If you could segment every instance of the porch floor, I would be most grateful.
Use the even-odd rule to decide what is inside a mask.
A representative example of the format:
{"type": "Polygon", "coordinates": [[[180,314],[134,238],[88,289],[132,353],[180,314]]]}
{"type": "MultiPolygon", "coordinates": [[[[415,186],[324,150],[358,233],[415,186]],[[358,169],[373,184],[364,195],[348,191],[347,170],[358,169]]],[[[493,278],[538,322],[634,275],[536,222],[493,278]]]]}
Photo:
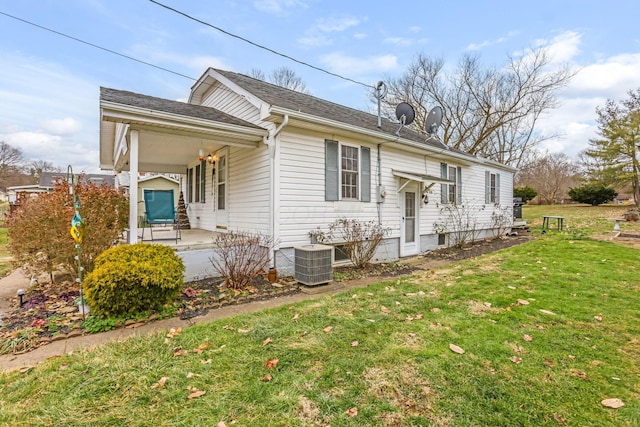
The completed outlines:
{"type": "MultiPolygon", "coordinates": [[[[174,248],[179,251],[213,248],[215,247],[213,239],[219,233],[214,231],[199,229],[193,229],[181,230],[181,239],[178,239],[177,244],[174,238],[175,230],[168,228],[164,229],[160,228],[154,228],[154,242],[150,238],[151,234],[149,229],[147,228],[144,233],[145,238],[144,243],[156,243],[165,245],[174,248]]],[[[138,241],[142,243],[142,229],[139,229],[138,241]]]]}

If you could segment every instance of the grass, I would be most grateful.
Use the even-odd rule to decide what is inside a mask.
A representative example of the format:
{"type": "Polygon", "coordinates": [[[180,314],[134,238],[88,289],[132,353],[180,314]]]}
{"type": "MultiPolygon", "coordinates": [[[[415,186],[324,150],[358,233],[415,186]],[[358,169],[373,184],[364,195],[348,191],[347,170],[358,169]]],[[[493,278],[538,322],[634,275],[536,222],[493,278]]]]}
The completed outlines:
{"type": "MultiPolygon", "coordinates": [[[[10,255],[8,248],[8,241],[7,228],[2,224],[0,224],[0,258],[9,257],[10,255]]],[[[0,277],[4,276],[10,272],[12,268],[11,263],[6,261],[0,261],[0,277]]]]}
{"type": "Polygon", "coordinates": [[[591,220],[594,211],[580,219],[568,210],[538,210],[527,208],[524,215],[530,218],[559,214],[567,217],[568,233],[553,232],[516,247],[402,279],[307,302],[191,327],[180,333],[135,338],[48,361],[31,369],[0,374],[0,425],[67,425],[154,426],[209,425],[293,426],[316,425],[353,426],[557,426],[640,426],[640,287],[637,283],[640,251],[616,243],[574,236],[583,226],[596,233],[599,226],[613,227],[611,222],[591,220]],[[606,409],[600,401],[619,397],[626,405],[619,409],[606,409]],[[450,343],[465,349],[464,355],[452,352],[450,343]],[[187,397],[196,391],[206,392],[199,397],[187,397]],[[269,359],[275,370],[264,366],[269,359]]]}
{"type": "MultiPolygon", "coordinates": [[[[524,215],[537,239],[526,244],[449,266],[334,296],[192,327],[182,332],[141,337],[50,360],[30,369],[0,374],[0,425],[51,425],[166,426],[197,425],[303,426],[308,425],[362,426],[635,426],[640,425],[640,295],[638,249],[587,236],[612,236],[613,221],[629,207],[525,206],[524,215]],[[565,215],[566,231],[539,234],[543,215],[565,215]],[[619,409],[606,409],[600,401],[619,397],[626,405],[619,409]],[[464,349],[464,355],[452,352],[450,343],[464,349]],[[196,390],[206,394],[189,398],[196,390]]],[[[638,224],[622,223],[623,231],[640,231],[638,224]]]]}

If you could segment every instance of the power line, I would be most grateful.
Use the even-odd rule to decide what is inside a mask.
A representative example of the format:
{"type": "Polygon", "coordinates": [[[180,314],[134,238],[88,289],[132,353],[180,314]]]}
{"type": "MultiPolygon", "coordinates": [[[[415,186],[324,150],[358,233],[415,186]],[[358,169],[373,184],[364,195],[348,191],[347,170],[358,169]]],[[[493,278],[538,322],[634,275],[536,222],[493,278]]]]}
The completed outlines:
{"type": "Polygon", "coordinates": [[[9,14],[1,11],[0,14],[38,28],[58,35],[75,41],[128,59],[154,68],[185,78],[196,81],[197,79],[163,67],[147,62],[125,54],[113,50],[66,34],[41,25],[35,23],[9,14]]]}
{"type": "Polygon", "coordinates": [[[229,32],[221,28],[207,22],[194,17],[183,12],[154,0],[148,0],[153,3],[164,8],[201,24],[209,27],[254,46],[290,60],[297,63],[339,78],[368,88],[372,88],[372,85],[364,83],[358,81],[329,71],[300,60],[298,60],[288,55],[281,53],[270,48],[259,44],[245,38],[229,32]]]}

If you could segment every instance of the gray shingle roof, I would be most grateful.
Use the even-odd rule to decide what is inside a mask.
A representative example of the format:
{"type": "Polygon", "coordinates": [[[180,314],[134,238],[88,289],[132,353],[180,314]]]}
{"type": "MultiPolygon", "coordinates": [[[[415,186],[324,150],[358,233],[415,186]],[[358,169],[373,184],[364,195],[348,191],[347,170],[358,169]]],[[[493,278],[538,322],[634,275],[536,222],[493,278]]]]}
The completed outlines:
{"type": "Polygon", "coordinates": [[[219,122],[220,122],[257,129],[263,129],[255,125],[211,107],[190,104],[136,93],[128,91],[100,87],[100,97],[101,101],[105,101],[152,110],[219,122]]]}
{"type": "MultiPolygon", "coordinates": [[[[84,174],[78,175],[85,182],[89,181],[99,186],[100,185],[105,184],[111,187],[115,187],[115,176],[106,174],[84,174]]],[[[42,172],[38,186],[41,188],[53,188],[56,180],[60,179],[65,180],[67,179],[67,173],[63,172],[42,172]]]]}
{"type": "MultiPolygon", "coordinates": [[[[377,127],[377,115],[368,113],[285,88],[241,74],[224,70],[216,69],[214,70],[244,89],[271,105],[300,112],[366,129],[395,135],[400,126],[399,123],[394,123],[383,117],[382,122],[382,130],[377,127]]],[[[400,137],[413,141],[426,144],[438,148],[448,148],[443,143],[432,139],[427,141],[425,136],[405,126],[400,133],[400,137]]]]}

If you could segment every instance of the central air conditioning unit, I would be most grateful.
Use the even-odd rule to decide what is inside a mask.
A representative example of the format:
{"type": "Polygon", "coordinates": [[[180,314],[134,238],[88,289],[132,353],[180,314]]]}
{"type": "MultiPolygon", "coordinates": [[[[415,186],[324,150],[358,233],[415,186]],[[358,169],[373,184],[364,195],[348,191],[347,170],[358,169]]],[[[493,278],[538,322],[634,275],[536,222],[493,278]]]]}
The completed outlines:
{"type": "Polygon", "coordinates": [[[313,286],[330,282],[333,280],[333,271],[332,267],[334,255],[334,246],[318,244],[302,245],[294,248],[295,254],[295,269],[294,276],[295,280],[305,285],[313,286]]]}

